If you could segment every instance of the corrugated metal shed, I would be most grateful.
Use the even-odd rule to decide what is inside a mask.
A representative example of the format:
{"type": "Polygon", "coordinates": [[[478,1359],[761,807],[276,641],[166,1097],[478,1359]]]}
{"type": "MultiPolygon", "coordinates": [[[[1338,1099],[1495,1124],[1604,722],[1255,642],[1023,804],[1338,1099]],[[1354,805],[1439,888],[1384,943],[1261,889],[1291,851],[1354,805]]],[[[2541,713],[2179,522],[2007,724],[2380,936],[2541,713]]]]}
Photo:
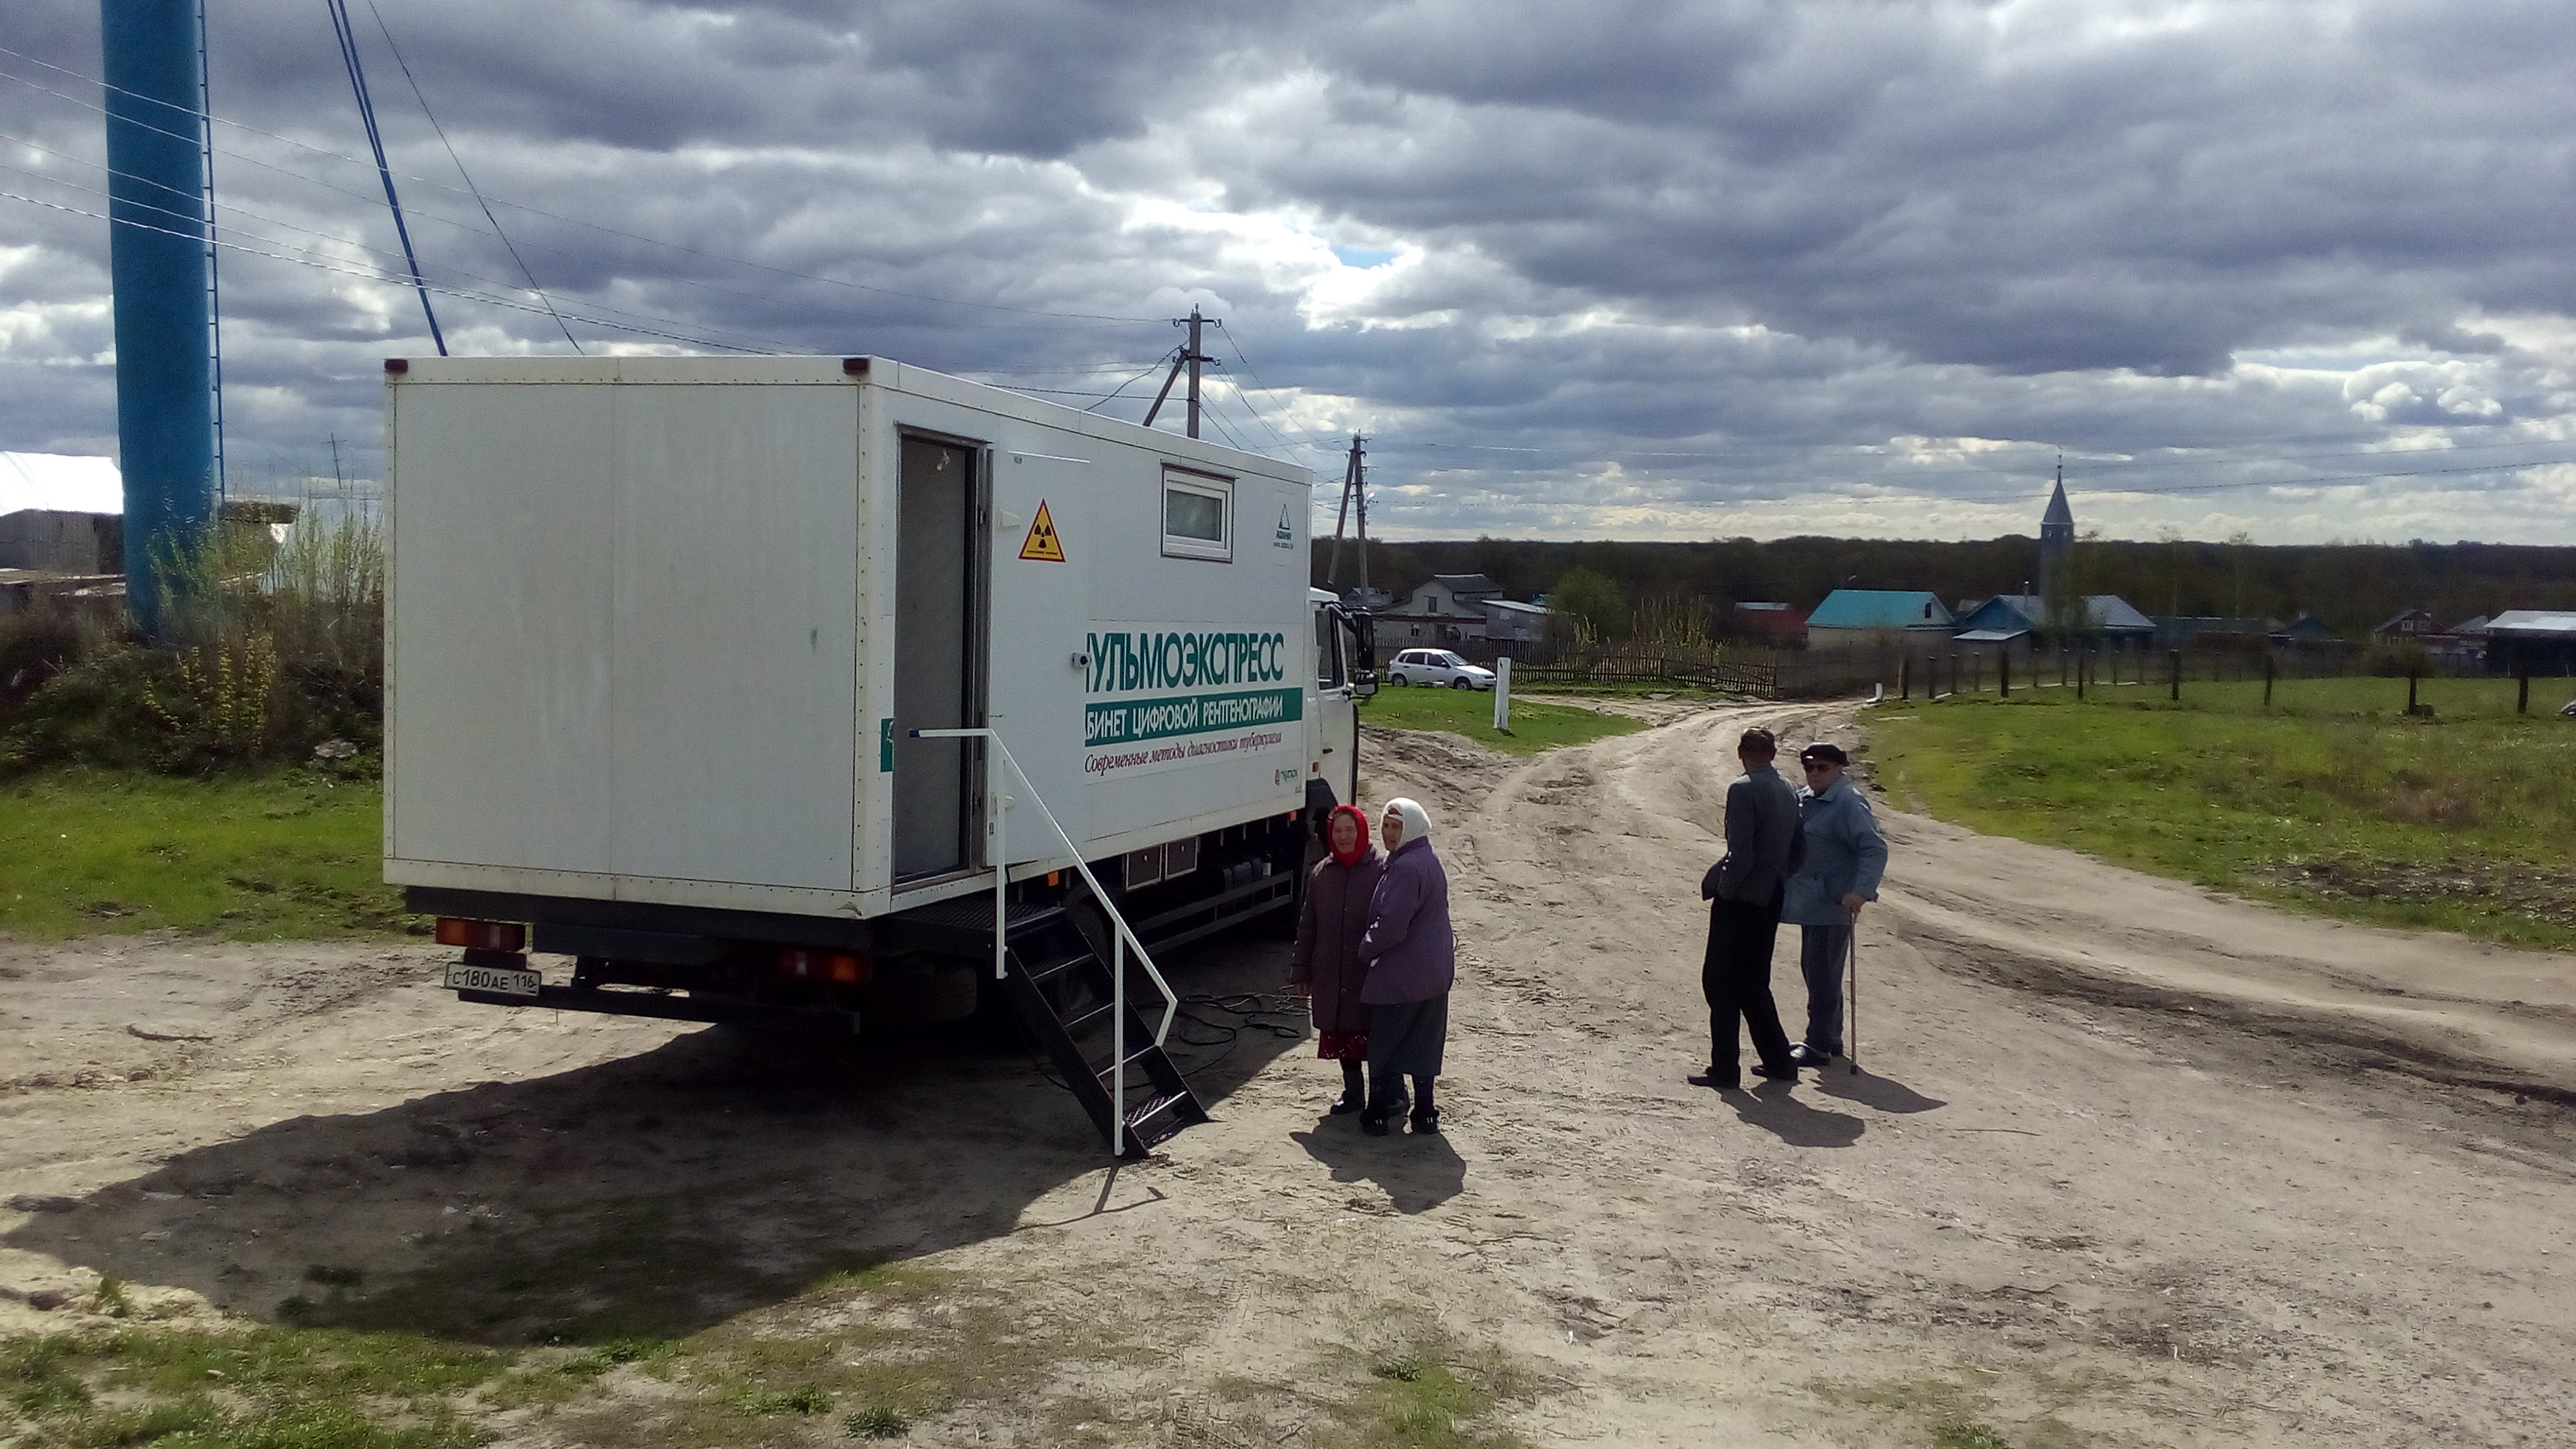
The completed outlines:
{"type": "Polygon", "coordinates": [[[2487,636],[2496,639],[2534,639],[2567,640],[2576,639],[2576,611],[2508,610],[2495,615],[2486,625],[2487,636]]]}

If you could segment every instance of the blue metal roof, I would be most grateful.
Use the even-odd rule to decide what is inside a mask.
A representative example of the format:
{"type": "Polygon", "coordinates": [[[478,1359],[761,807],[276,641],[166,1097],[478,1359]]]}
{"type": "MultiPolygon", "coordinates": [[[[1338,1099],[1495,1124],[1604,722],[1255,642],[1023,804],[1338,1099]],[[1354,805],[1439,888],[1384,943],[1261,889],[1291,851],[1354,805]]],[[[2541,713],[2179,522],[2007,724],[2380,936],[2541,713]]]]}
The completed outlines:
{"type": "Polygon", "coordinates": [[[1810,628],[1870,629],[1949,628],[1954,617],[1935,594],[1928,592],[1836,589],[1819,604],[1807,620],[1810,628]]]}

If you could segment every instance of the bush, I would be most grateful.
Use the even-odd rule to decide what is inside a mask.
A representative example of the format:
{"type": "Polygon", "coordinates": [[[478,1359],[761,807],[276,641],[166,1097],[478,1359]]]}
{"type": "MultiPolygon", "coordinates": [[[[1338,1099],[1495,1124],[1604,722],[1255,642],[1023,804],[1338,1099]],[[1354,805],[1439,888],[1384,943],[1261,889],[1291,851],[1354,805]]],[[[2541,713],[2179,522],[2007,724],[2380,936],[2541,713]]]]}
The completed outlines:
{"type": "Polygon", "coordinates": [[[165,639],[150,645],[45,609],[0,620],[0,774],[71,764],[195,775],[305,761],[331,741],[325,766],[340,777],[370,777],[378,769],[382,710],[384,551],[380,528],[362,517],[306,521],[278,543],[265,527],[224,526],[172,560],[163,606],[165,639]]]}

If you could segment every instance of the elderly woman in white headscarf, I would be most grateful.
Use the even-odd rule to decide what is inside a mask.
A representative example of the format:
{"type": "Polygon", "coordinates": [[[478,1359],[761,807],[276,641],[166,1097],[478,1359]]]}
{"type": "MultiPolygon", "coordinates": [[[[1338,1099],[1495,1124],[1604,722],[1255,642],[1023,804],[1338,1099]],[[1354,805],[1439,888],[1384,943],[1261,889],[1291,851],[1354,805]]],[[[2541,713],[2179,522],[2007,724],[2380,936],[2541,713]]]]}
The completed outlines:
{"type": "Polygon", "coordinates": [[[1443,1065],[1449,995],[1455,979],[1455,952],[1445,872],[1429,841],[1431,825],[1426,809],[1410,798],[1397,798],[1386,805],[1380,827],[1388,858],[1371,900],[1369,925],[1357,953],[1369,968],[1359,998],[1372,1009],[1369,1036],[1369,1100],[1362,1114],[1362,1128],[1373,1134],[1386,1134],[1391,1118],[1408,1104],[1403,1078],[1412,1078],[1411,1121],[1416,1133],[1437,1133],[1440,1121],[1433,1087],[1443,1065]]]}

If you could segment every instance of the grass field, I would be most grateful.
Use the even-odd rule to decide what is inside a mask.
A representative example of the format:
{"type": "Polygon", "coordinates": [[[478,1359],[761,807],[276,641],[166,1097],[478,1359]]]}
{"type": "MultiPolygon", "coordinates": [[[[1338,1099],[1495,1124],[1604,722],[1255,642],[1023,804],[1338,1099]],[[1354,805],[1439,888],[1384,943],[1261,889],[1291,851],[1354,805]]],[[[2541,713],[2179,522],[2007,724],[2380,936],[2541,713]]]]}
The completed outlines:
{"type": "Polygon", "coordinates": [[[397,891],[381,884],[381,792],[375,781],[331,780],[302,770],[249,778],[189,780],[134,773],[66,769],[0,784],[0,931],[31,939],[174,928],[247,940],[400,933],[407,927],[397,891]]]}
{"type": "Polygon", "coordinates": [[[1516,693],[1512,701],[1512,729],[1507,735],[1492,729],[1493,696],[1489,693],[1462,689],[1388,686],[1359,706],[1362,722],[1388,728],[1447,731],[1461,734],[1491,749],[1519,755],[1532,755],[1551,748],[1579,744],[1644,728],[1636,719],[1578,707],[1532,701],[1516,693]]]}
{"type": "Polygon", "coordinates": [[[2431,718],[2405,717],[2405,679],[2282,681],[2267,709],[2261,683],[2187,684],[2177,705],[2162,683],[2098,690],[2084,703],[2058,688],[1882,706],[1863,715],[1881,781],[1900,803],[1982,831],[2076,849],[2160,875],[2384,924],[2441,928],[2510,943],[2576,950],[2576,723],[2555,713],[2571,687],[2566,681],[2535,681],[2531,715],[2516,715],[2513,680],[2422,680],[2418,693],[2431,718]]]}

